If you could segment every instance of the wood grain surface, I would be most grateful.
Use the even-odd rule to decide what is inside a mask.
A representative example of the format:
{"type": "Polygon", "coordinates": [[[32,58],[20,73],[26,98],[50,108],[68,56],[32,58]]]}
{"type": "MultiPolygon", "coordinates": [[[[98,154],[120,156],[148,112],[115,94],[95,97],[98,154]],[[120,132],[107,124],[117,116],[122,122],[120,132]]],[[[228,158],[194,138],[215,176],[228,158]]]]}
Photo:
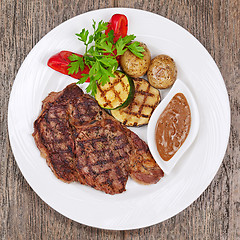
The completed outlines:
{"type": "Polygon", "coordinates": [[[240,239],[240,106],[240,73],[239,69],[240,55],[240,0],[234,0],[158,0],[135,0],[129,1],[117,0],[6,0],[0,0],[0,7],[0,109],[0,169],[1,173],[0,180],[0,239],[22,240],[43,239],[87,239],[91,240],[100,239],[209,239],[229,239],[233,240],[240,239]],[[110,231],[93,228],[79,224],[61,215],[52,209],[39,198],[24,179],[15,161],[9,142],[7,126],[7,118],[8,102],[12,85],[18,70],[27,54],[42,37],[52,29],[67,19],[87,11],[107,7],[130,7],[147,10],[171,19],[192,33],[206,48],[215,60],[224,78],[228,91],[231,107],[231,130],[228,148],[221,166],[213,181],[202,195],[189,207],[171,219],[153,226],[142,229],[129,231],[110,231]]]}

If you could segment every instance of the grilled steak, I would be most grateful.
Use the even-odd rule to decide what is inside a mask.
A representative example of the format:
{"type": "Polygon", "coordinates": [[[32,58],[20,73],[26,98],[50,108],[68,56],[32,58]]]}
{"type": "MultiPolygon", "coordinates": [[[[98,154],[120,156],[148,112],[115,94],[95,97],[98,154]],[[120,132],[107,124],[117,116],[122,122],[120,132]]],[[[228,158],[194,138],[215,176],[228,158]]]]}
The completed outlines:
{"type": "Polygon", "coordinates": [[[76,146],[76,161],[77,165],[76,169],[81,178],[85,180],[85,184],[89,185],[96,189],[112,194],[123,192],[129,175],[129,155],[131,150],[131,146],[129,146],[128,140],[121,126],[111,119],[102,119],[104,120],[97,121],[91,124],[85,125],[78,129],[78,135],[75,140],[76,146]]]}
{"type": "Polygon", "coordinates": [[[110,194],[114,194],[123,192],[129,175],[135,180],[141,183],[149,184],[158,182],[163,175],[163,173],[151,155],[147,145],[139,137],[117,121],[99,107],[97,103],[91,96],[84,94],[80,88],[75,84],[71,84],[59,93],[52,92],[43,102],[42,111],[37,119],[34,123],[34,131],[33,135],[37,146],[55,175],[60,179],[66,182],[78,181],[82,184],[87,185],[110,194]]]}
{"type": "Polygon", "coordinates": [[[38,118],[34,123],[34,131],[33,135],[37,146],[41,153],[42,157],[46,158],[48,165],[52,170],[55,175],[60,179],[66,182],[70,182],[78,180],[75,169],[75,156],[74,151],[75,145],[74,138],[71,125],[70,126],[68,110],[69,105],[83,95],[83,91],[79,88],[67,87],[62,91],[58,93],[50,93],[48,97],[43,101],[43,106],[41,114],[38,118]]]}
{"type": "Polygon", "coordinates": [[[147,145],[147,144],[134,133],[128,129],[126,128],[125,127],[125,131],[127,135],[130,145],[131,143],[132,150],[130,158],[129,167],[129,171],[131,178],[138,182],[142,184],[154,184],[158,182],[164,175],[163,171],[161,169],[158,165],[153,158],[147,145]]]}

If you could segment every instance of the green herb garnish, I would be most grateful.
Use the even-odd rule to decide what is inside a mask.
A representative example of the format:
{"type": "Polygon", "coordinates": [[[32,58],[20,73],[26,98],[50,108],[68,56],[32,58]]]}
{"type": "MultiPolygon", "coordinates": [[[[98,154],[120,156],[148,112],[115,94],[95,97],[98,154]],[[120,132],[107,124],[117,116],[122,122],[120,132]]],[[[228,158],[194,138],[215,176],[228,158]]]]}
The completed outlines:
{"type": "Polygon", "coordinates": [[[109,82],[109,77],[115,77],[113,73],[115,72],[118,67],[118,62],[116,58],[124,53],[128,49],[136,56],[142,59],[143,57],[144,48],[139,46],[140,42],[136,42],[130,43],[137,37],[133,35],[128,35],[122,38],[120,37],[116,43],[113,42],[114,36],[114,31],[112,30],[108,33],[108,37],[104,32],[107,28],[108,22],[99,21],[98,26],[94,20],[92,26],[94,31],[93,34],[89,34],[89,31],[84,28],[80,33],[76,35],[80,41],[84,43],[85,47],[85,53],[82,57],[72,54],[68,59],[72,62],[69,64],[68,73],[70,74],[77,73],[79,69],[83,70],[86,64],[90,69],[89,74],[82,74],[82,78],[76,84],[81,84],[85,82],[90,77],[90,82],[86,90],[86,91],[94,96],[97,90],[97,82],[103,85],[109,82]]]}

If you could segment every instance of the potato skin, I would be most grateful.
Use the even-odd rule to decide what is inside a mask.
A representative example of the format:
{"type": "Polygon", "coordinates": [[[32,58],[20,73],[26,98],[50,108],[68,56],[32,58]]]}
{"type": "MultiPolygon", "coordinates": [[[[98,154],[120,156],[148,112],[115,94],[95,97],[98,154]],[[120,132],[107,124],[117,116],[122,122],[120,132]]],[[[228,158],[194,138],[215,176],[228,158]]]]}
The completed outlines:
{"type": "Polygon", "coordinates": [[[120,61],[120,65],[123,71],[130,76],[136,78],[144,75],[147,71],[149,67],[151,59],[151,55],[149,50],[146,45],[146,44],[140,42],[140,44],[139,46],[143,47],[145,51],[143,53],[144,56],[143,59],[141,59],[136,56],[129,50],[128,50],[121,56],[120,61]]]}
{"type": "Polygon", "coordinates": [[[152,60],[149,67],[147,74],[148,79],[151,85],[156,88],[160,89],[164,89],[169,87],[172,86],[175,81],[177,77],[177,69],[174,60],[170,57],[166,55],[159,55],[153,59],[152,60]]]}

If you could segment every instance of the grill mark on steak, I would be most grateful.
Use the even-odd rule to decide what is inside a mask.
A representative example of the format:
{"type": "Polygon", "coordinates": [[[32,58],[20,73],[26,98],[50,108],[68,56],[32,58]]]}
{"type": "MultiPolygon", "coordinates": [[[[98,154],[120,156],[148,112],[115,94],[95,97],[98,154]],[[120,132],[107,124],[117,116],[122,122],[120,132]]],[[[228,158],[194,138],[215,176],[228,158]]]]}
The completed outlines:
{"type": "Polygon", "coordinates": [[[34,131],[33,135],[37,146],[55,175],[60,179],[66,182],[79,181],[81,184],[88,185],[109,194],[114,194],[123,192],[129,175],[138,182],[148,184],[157,182],[163,175],[163,173],[154,160],[151,155],[147,145],[136,135],[110,116],[98,106],[97,102],[90,96],[83,93],[81,89],[75,84],[71,84],[59,93],[51,93],[43,101],[42,111],[37,119],[34,123],[34,131]]]}
{"type": "Polygon", "coordinates": [[[48,110],[47,109],[42,113],[41,117],[36,120],[34,125],[35,127],[35,139],[36,143],[41,142],[41,146],[43,146],[47,161],[48,165],[53,171],[57,177],[64,181],[69,182],[76,180],[75,171],[74,154],[72,149],[76,148],[74,146],[74,141],[72,137],[71,131],[69,129],[69,124],[67,120],[67,115],[64,107],[60,105],[56,105],[48,110]]]}
{"type": "Polygon", "coordinates": [[[119,139],[125,143],[126,147],[125,151],[128,151],[128,141],[125,135],[122,130],[115,121],[106,119],[108,120],[103,119],[103,120],[94,122],[90,127],[86,125],[78,129],[80,133],[76,139],[76,158],[79,163],[76,170],[85,176],[87,185],[93,186],[94,185],[99,189],[107,193],[111,194],[120,193],[125,191],[125,187],[128,177],[128,170],[129,157],[126,153],[124,158],[118,158],[122,155],[122,151],[118,151],[114,150],[114,146],[118,144],[119,139]],[[87,155],[77,154],[83,150],[81,149],[87,149],[87,155]],[[113,129],[114,127],[114,131],[111,136],[109,133],[109,129],[113,129]],[[97,173],[97,176],[90,174],[93,171],[97,173]],[[117,139],[112,136],[118,135],[117,139]],[[108,144],[104,144],[103,140],[108,144]],[[93,129],[96,131],[91,131],[93,129]]]}

